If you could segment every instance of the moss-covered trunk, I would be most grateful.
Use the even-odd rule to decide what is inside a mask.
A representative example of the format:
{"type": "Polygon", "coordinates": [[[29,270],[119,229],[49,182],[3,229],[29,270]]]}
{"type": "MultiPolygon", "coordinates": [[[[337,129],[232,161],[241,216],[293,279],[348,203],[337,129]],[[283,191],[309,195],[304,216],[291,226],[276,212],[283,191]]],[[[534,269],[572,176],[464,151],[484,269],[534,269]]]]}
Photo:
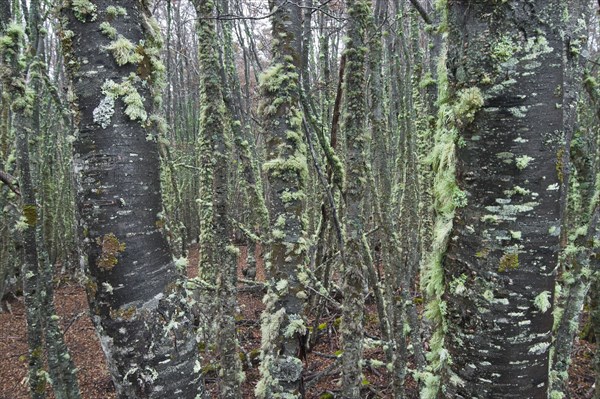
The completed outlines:
{"type": "Polygon", "coordinates": [[[260,398],[272,398],[276,397],[297,398],[303,397],[303,365],[300,358],[304,352],[304,337],[307,332],[303,313],[307,296],[302,283],[309,278],[304,271],[307,261],[306,222],[304,212],[308,174],[305,145],[302,132],[302,113],[299,102],[299,58],[300,6],[283,0],[270,1],[273,42],[273,58],[271,68],[261,76],[262,104],[267,150],[267,158],[263,166],[269,185],[267,205],[271,222],[271,230],[268,235],[270,243],[265,264],[269,283],[268,292],[264,300],[266,308],[262,316],[261,378],[256,387],[256,395],[260,398]]]}
{"type": "Polygon", "coordinates": [[[366,150],[368,137],[366,123],[366,100],[365,96],[366,86],[367,48],[366,31],[371,11],[370,3],[360,0],[350,0],[346,2],[349,17],[347,50],[345,50],[346,64],[344,79],[345,102],[343,112],[343,130],[345,134],[346,152],[345,206],[346,213],[344,217],[345,250],[342,288],[344,295],[343,300],[341,334],[343,352],[342,357],[342,393],[344,398],[360,398],[360,387],[362,386],[363,330],[364,301],[363,292],[367,284],[362,256],[363,237],[365,224],[363,212],[365,190],[367,186],[366,163],[366,150]]]}
{"type": "Polygon", "coordinates": [[[216,338],[220,355],[222,382],[220,388],[220,397],[229,399],[241,398],[240,388],[243,377],[239,356],[235,322],[236,296],[237,248],[233,246],[230,240],[232,236],[231,208],[228,196],[231,153],[229,136],[230,131],[226,118],[226,113],[221,86],[222,82],[220,74],[221,66],[219,62],[215,19],[215,3],[211,0],[195,0],[194,4],[198,14],[198,35],[200,55],[201,103],[200,125],[201,189],[200,206],[203,216],[200,239],[201,249],[201,273],[217,288],[216,315],[217,325],[216,338]]]}

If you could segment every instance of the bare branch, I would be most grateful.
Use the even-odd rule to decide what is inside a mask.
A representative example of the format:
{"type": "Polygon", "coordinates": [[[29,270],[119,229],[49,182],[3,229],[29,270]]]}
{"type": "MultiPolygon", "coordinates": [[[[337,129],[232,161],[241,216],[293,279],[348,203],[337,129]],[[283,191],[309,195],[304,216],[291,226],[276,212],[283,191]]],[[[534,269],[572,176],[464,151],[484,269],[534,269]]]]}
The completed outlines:
{"type": "Polygon", "coordinates": [[[423,19],[427,24],[432,24],[432,22],[429,16],[423,7],[419,2],[418,0],[410,0],[410,2],[415,8],[419,13],[423,19]]]}
{"type": "Polygon", "coordinates": [[[16,185],[17,183],[15,178],[11,175],[1,170],[0,171],[0,181],[1,181],[12,191],[16,194],[20,196],[21,194],[17,186],[16,185]]]}

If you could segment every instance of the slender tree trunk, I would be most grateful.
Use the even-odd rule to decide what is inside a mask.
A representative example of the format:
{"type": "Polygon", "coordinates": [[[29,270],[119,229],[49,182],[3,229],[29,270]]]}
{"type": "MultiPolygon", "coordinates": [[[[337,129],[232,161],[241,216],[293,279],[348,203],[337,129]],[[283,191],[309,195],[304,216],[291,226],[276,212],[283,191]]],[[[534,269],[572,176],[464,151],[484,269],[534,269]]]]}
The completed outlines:
{"type": "Polygon", "coordinates": [[[343,119],[347,149],[345,192],[346,212],[344,222],[346,254],[343,273],[343,299],[341,332],[342,336],[342,395],[346,398],[360,398],[360,389],[363,379],[362,370],[364,295],[366,284],[365,268],[361,254],[364,229],[363,202],[367,179],[366,170],[366,150],[368,138],[368,131],[365,123],[367,114],[365,97],[366,85],[366,28],[370,17],[371,9],[369,2],[349,0],[346,4],[349,17],[348,34],[349,39],[346,51],[346,67],[344,81],[344,90],[346,97],[343,119]]]}
{"type": "Polygon", "coordinates": [[[161,40],[157,25],[140,2],[128,0],[115,5],[110,1],[77,2],[62,10],[64,25],[61,33],[77,100],[79,133],[75,144],[75,166],[78,173],[78,207],[83,236],[87,249],[89,275],[87,285],[92,315],[119,398],[194,398],[204,393],[200,377],[194,330],[166,239],[161,233],[156,223],[158,213],[162,211],[155,116],[148,114],[153,102],[160,101],[163,67],[158,57],[161,40]]]}
{"type": "Polygon", "coordinates": [[[198,34],[200,57],[201,101],[202,105],[200,121],[201,156],[205,183],[202,187],[207,193],[202,195],[202,208],[208,208],[208,212],[203,214],[205,226],[201,230],[201,254],[209,275],[217,278],[210,283],[215,283],[217,289],[218,307],[217,319],[218,323],[217,339],[222,373],[220,397],[227,399],[241,398],[240,386],[244,378],[239,357],[235,321],[236,297],[237,249],[230,241],[232,236],[231,213],[228,196],[231,151],[228,134],[229,128],[226,122],[226,111],[222,91],[215,22],[215,3],[211,0],[194,0],[199,19],[198,34]]]}
{"type": "Polygon", "coordinates": [[[256,396],[262,399],[278,397],[299,398],[304,396],[302,358],[305,350],[304,345],[307,330],[303,313],[307,296],[303,285],[308,279],[305,269],[307,261],[306,222],[304,218],[304,204],[308,174],[306,155],[306,146],[303,140],[302,127],[303,116],[299,102],[299,58],[300,6],[283,0],[272,0],[269,4],[272,14],[272,36],[278,40],[273,41],[273,56],[272,65],[261,78],[261,87],[263,99],[262,109],[267,140],[267,159],[263,166],[269,185],[267,206],[270,214],[271,228],[269,235],[270,243],[266,259],[267,278],[270,282],[267,295],[264,300],[266,308],[262,316],[261,378],[256,387],[256,396]]]}

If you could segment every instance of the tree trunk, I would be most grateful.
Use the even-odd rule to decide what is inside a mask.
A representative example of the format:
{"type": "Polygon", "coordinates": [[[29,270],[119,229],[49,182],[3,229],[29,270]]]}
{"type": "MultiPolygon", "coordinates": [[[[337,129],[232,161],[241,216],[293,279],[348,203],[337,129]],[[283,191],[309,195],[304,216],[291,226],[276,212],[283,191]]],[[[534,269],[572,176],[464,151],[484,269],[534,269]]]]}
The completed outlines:
{"type": "Polygon", "coordinates": [[[284,0],[274,0],[269,3],[272,13],[272,36],[278,39],[273,41],[273,59],[271,67],[261,78],[262,108],[267,145],[267,159],[263,167],[267,177],[269,186],[267,206],[270,214],[271,228],[269,235],[270,244],[266,259],[266,271],[270,284],[264,300],[266,307],[261,318],[262,323],[261,378],[256,387],[256,394],[260,399],[277,397],[296,398],[303,397],[303,366],[301,358],[304,353],[304,338],[307,333],[303,312],[307,295],[302,284],[308,280],[305,268],[307,260],[306,222],[304,218],[304,205],[308,175],[305,145],[302,132],[302,113],[299,102],[299,56],[300,9],[298,5],[284,0]]]}
{"type": "Polygon", "coordinates": [[[70,70],[77,100],[79,133],[75,144],[75,167],[78,174],[78,207],[82,232],[87,249],[89,275],[87,285],[92,315],[119,398],[193,398],[204,393],[200,377],[194,330],[166,239],[157,226],[158,213],[162,211],[159,172],[159,162],[155,131],[158,116],[147,112],[160,98],[163,67],[158,57],[161,40],[157,25],[139,1],[127,0],[115,6],[109,1],[73,2],[69,8],[63,8],[63,46],[70,70]]]}
{"type": "Polygon", "coordinates": [[[342,357],[342,394],[345,399],[360,399],[360,390],[363,380],[362,368],[363,350],[363,342],[364,291],[367,283],[362,255],[362,243],[365,223],[363,215],[364,191],[367,185],[366,164],[366,148],[368,137],[368,131],[365,123],[367,118],[365,97],[366,85],[366,30],[371,11],[370,3],[362,0],[350,0],[346,2],[349,19],[348,32],[348,46],[345,52],[346,62],[344,81],[344,92],[347,100],[344,105],[343,124],[347,149],[345,190],[344,195],[346,210],[344,221],[345,239],[345,251],[342,289],[344,294],[343,300],[341,334],[343,352],[342,357]]]}
{"type": "MultiPolygon", "coordinates": [[[[448,129],[456,142],[456,182],[448,179],[446,187],[438,184],[435,195],[446,199],[448,206],[456,208],[446,254],[443,258],[446,318],[446,347],[451,360],[442,380],[444,396],[450,398],[492,397],[499,398],[546,397],[548,388],[548,363],[552,324],[551,304],[559,248],[561,183],[557,165],[563,147],[563,113],[557,93],[563,89],[563,60],[564,44],[558,28],[565,3],[555,0],[527,2],[511,1],[501,3],[457,1],[449,2],[448,73],[450,101],[439,111],[445,115],[446,124],[437,128],[448,129]]],[[[444,156],[451,160],[454,150],[453,144],[445,149],[444,156]]]]}
{"type": "Polygon", "coordinates": [[[233,246],[230,240],[232,236],[231,209],[228,198],[231,150],[222,91],[215,22],[215,3],[211,0],[195,0],[194,4],[199,18],[198,31],[201,90],[200,139],[201,145],[200,156],[202,160],[202,188],[206,193],[201,194],[201,209],[206,209],[200,237],[202,264],[209,269],[201,272],[207,272],[211,283],[217,287],[217,340],[222,372],[222,379],[220,397],[227,399],[241,398],[241,384],[244,378],[238,353],[239,347],[237,340],[235,320],[237,268],[237,248],[233,246]]]}

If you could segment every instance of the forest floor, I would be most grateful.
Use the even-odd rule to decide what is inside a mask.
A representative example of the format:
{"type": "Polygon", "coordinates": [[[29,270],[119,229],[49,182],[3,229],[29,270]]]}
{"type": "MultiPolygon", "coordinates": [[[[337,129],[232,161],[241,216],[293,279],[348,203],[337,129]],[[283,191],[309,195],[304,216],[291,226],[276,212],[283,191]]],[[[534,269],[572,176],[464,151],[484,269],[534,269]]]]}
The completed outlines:
{"type": "MultiPolygon", "coordinates": [[[[111,399],[116,397],[100,346],[89,316],[85,292],[81,285],[68,281],[60,284],[55,291],[55,305],[61,318],[66,341],[76,365],[83,399],[111,399]]],[[[8,303],[11,312],[0,313],[0,399],[27,399],[27,349],[25,316],[22,298],[13,298],[8,303]]],[[[306,398],[336,397],[338,390],[339,366],[335,363],[338,339],[339,314],[331,312],[323,316],[316,327],[321,333],[319,342],[308,355],[305,364],[306,398]]],[[[238,317],[239,335],[246,378],[243,388],[243,398],[254,398],[254,387],[258,377],[258,355],[260,347],[260,315],[264,307],[261,300],[264,292],[260,289],[250,289],[246,288],[240,290],[238,297],[240,312],[238,317]]],[[[588,399],[594,382],[592,362],[595,345],[579,339],[574,348],[569,385],[572,399],[588,399]]],[[[392,398],[388,374],[385,368],[366,367],[363,398],[392,398]]],[[[218,390],[217,372],[210,354],[204,354],[207,387],[215,398],[218,390]]],[[[366,336],[376,336],[378,320],[374,305],[367,308],[366,336]]],[[[414,383],[409,377],[406,395],[407,399],[419,398],[414,383]]],[[[381,349],[367,349],[365,355],[369,359],[384,360],[381,349]]],[[[197,251],[190,251],[190,267],[192,275],[197,264],[197,251]]],[[[259,263],[257,281],[264,280],[264,271],[259,263]]],[[[241,275],[242,265],[240,261],[239,270],[241,275]]],[[[49,389],[49,399],[53,397],[49,389]]]]}

